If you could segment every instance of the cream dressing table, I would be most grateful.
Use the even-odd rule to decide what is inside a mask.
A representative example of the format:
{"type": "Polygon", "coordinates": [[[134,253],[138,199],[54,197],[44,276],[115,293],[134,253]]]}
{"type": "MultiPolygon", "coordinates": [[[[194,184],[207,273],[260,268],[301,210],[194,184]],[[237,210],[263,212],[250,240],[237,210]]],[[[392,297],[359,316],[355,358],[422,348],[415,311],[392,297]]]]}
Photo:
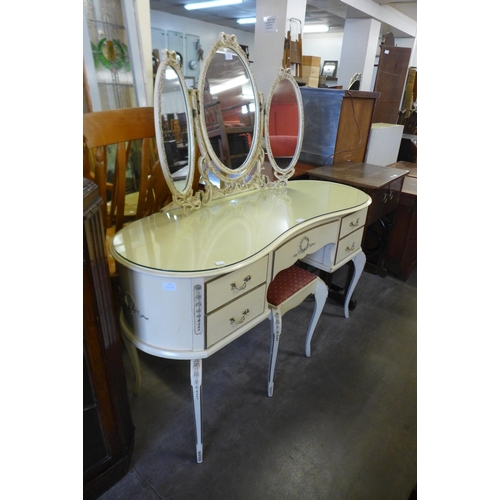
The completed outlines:
{"type": "Polygon", "coordinates": [[[322,181],[288,181],[294,170],[302,142],[302,107],[298,87],[289,72],[282,70],[274,85],[264,111],[263,97],[257,92],[250,67],[234,36],[222,35],[207,56],[198,88],[189,95],[173,53],[165,52],[155,87],[155,116],[157,128],[157,140],[165,178],[173,194],[174,202],[159,213],[131,223],[115,235],[111,249],[119,273],[123,307],[120,314],[120,328],[134,366],[137,391],[140,384],[140,369],[136,348],[155,356],[176,359],[190,360],[196,434],[196,455],[198,463],[203,461],[201,388],[202,384],[202,361],[270,316],[266,298],[268,286],[276,274],[300,259],[320,269],[331,272],[350,261],[354,263],[355,271],[346,295],[344,313],[348,317],[348,304],[365,264],[365,258],[360,246],[370,197],[353,187],[322,181]],[[216,79],[220,73],[242,82],[240,72],[247,81],[227,95],[219,89],[216,97],[233,105],[238,95],[253,96],[254,108],[252,144],[246,161],[237,169],[229,169],[220,160],[207,135],[205,109],[214,87],[224,84],[216,79]],[[179,88],[188,118],[190,168],[185,179],[179,182],[170,174],[162,142],[165,136],[161,118],[173,100],[172,81],[179,88]],[[291,162],[283,167],[273,157],[268,136],[268,117],[274,94],[287,91],[295,96],[297,113],[297,140],[295,154],[291,162]],[[191,187],[194,154],[193,137],[197,140],[201,154],[197,164],[204,189],[194,192],[191,187]],[[263,176],[262,167],[265,154],[274,166],[274,179],[263,176]]]}

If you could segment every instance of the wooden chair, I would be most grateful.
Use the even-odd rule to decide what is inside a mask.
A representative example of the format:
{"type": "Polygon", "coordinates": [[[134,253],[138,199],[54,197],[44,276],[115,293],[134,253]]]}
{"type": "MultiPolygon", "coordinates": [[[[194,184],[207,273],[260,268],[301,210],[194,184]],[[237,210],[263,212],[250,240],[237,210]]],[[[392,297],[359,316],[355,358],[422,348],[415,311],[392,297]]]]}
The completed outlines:
{"type": "Polygon", "coordinates": [[[228,138],[219,101],[213,101],[205,105],[205,119],[208,136],[211,141],[215,151],[218,152],[218,156],[222,163],[231,169],[231,158],[228,138]]]}
{"type": "Polygon", "coordinates": [[[319,277],[302,268],[293,265],[281,271],[275,277],[268,288],[267,299],[270,308],[271,332],[271,344],[268,377],[268,396],[272,396],[274,389],[274,375],[282,325],[282,317],[288,311],[302,303],[307,296],[314,293],[315,301],[315,306],[306,337],[305,346],[305,353],[308,358],[311,354],[311,340],[328,295],[328,287],[319,277]]]}
{"type": "MultiPolygon", "coordinates": [[[[129,220],[138,219],[157,211],[171,200],[171,194],[163,177],[158,159],[155,138],[154,113],[153,107],[140,107],[89,113],[83,114],[84,164],[84,177],[91,179],[96,183],[103,201],[102,215],[106,231],[106,239],[108,243],[119,229],[129,220]],[[140,156],[135,165],[139,175],[139,181],[136,192],[127,195],[127,166],[130,162],[133,149],[135,156],[140,156]],[[108,161],[112,144],[115,145],[116,152],[112,181],[108,180],[108,161]]],[[[115,264],[108,251],[108,262],[111,276],[116,274],[115,264]]]]}

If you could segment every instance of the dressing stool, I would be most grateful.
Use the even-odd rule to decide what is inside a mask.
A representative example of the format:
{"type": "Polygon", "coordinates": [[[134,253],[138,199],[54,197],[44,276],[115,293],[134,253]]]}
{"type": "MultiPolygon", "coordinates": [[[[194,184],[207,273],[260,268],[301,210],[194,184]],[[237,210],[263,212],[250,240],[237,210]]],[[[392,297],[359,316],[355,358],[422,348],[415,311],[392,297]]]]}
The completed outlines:
{"type": "Polygon", "coordinates": [[[311,354],[311,340],[328,295],[328,287],[319,277],[304,269],[294,265],[279,272],[269,286],[267,294],[267,299],[270,310],[271,330],[271,340],[268,379],[268,396],[272,397],[274,386],[274,374],[282,326],[282,318],[285,313],[302,303],[307,296],[314,293],[315,305],[305,342],[305,353],[308,358],[311,354]]]}

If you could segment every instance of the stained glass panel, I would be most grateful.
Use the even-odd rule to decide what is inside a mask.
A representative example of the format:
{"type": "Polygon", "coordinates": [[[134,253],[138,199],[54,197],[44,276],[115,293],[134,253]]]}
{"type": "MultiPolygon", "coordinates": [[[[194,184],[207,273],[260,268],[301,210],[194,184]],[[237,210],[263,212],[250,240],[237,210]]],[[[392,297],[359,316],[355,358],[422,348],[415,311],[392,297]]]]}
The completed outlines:
{"type": "Polygon", "coordinates": [[[127,37],[121,4],[121,0],[84,0],[84,7],[94,61],[101,104],[103,110],[133,107],[137,106],[134,90],[134,84],[129,55],[127,37]]]}

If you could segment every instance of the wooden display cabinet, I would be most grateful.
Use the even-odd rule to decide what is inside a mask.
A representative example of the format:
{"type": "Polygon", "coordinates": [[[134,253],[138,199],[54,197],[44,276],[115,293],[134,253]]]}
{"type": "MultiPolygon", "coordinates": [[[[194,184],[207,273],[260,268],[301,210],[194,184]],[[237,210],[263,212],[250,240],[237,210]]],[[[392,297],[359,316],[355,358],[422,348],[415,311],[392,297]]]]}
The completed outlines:
{"type": "Polygon", "coordinates": [[[83,479],[84,499],[96,499],[125,475],[129,468],[132,454],[134,438],[134,428],[131,417],[122,358],[121,343],[114,312],[110,279],[107,262],[101,210],[102,201],[98,193],[97,185],[84,178],[83,185],[83,470],[83,479]]]}

